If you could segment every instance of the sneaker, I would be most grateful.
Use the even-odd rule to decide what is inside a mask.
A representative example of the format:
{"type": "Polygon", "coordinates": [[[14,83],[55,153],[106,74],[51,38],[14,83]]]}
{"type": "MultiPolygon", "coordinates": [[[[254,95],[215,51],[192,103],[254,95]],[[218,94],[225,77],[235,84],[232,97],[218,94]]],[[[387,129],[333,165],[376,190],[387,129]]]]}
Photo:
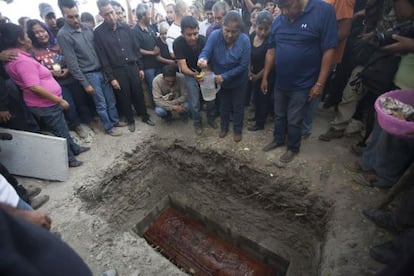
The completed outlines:
{"type": "Polygon", "coordinates": [[[239,142],[242,140],[242,134],[240,133],[235,133],[233,139],[234,137],[234,142],[238,143],[239,142]]]}
{"type": "Polygon", "coordinates": [[[319,140],[328,142],[332,140],[333,139],[338,139],[343,137],[344,135],[345,130],[337,130],[333,128],[330,128],[326,133],[319,136],[319,140]]]}
{"type": "Polygon", "coordinates": [[[78,167],[82,165],[83,163],[84,162],[74,159],[76,160],[69,161],[69,166],[70,168],[74,167],[78,167]]]}
{"type": "Polygon", "coordinates": [[[389,264],[396,260],[398,255],[398,249],[395,245],[393,241],[390,241],[385,243],[372,247],[369,252],[371,257],[375,260],[381,263],[385,264],[389,264]]]}
{"type": "Polygon", "coordinates": [[[264,129],[264,127],[260,127],[256,125],[255,125],[248,127],[248,131],[253,131],[251,132],[262,130],[264,129]]]}
{"type": "Polygon", "coordinates": [[[268,144],[264,147],[263,147],[262,151],[267,152],[274,149],[278,147],[284,146],[284,144],[282,143],[280,144],[273,140],[272,142],[268,144]]]}
{"type": "Polygon", "coordinates": [[[114,124],[114,127],[126,127],[128,124],[125,122],[119,121],[118,123],[114,124]]]}
{"type": "Polygon", "coordinates": [[[27,195],[28,198],[32,198],[36,196],[41,193],[41,188],[37,187],[25,187],[27,195]]]}
{"type": "Polygon", "coordinates": [[[87,134],[81,126],[79,126],[75,128],[75,131],[78,136],[83,139],[87,137],[88,136],[87,134]]]}
{"type": "Polygon", "coordinates": [[[49,196],[47,195],[40,195],[32,199],[31,200],[31,205],[33,209],[37,209],[39,208],[49,200],[49,196]]]}
{"type": "Polygon", "coordinates": [[[399,233],[400,231],[395,224],[392,219],[392,218],[391,214],[380,210],[375,208],[370,208],[368,209],[364,209],[362,212],[365,217],[371,221],[377,226],[381,228],[385,229],[393,233],[399,233]]]}
{"type": "Polygon", "coordinates": [[[287,163],[291,162],[294,158],[297,153],[295,153],[289,150],[288,150],[279,158],[280,162],[287,163]]]}
{"type": "Polygon", "coordinates": [[[129,123],[128,126],[128,130],[131,132],[135,132],[136,129],[135,124],[136,123],[129,123]]]}
{"type": "Polygon", "coordinates": [[[122,134],[121,132],[114,128],[105,132],[107,133],[105,134],[109,134],[108,135],[116,137],[117,136],[121,136],[122,134]]]}
{"type": "Polygon", "coordinates": [[[223,130],[223,128],[219,133],[219,138],[223,138],[227,135],[228,131],[227,130],[223,130]]]}
{"type": "Polygon", "coordinates": [[[153,122],[148,118],[142,121],[144,122],[144,123],[150,126],[155,126],[155,123],[153,122]]]}
{"type": "Polygon", "coordinates": [[[215,121],[211,121],[209,122],[208,123],[208,124],[211,128],[216,129],[218,128],[218,126],[216,122],[215,121]]]}
{"type": "Polygon", "coordinates": [[[195,126],[194,129],[196,135],[201,136],[203,131],[201,127],[202,126],[195,126]]]}

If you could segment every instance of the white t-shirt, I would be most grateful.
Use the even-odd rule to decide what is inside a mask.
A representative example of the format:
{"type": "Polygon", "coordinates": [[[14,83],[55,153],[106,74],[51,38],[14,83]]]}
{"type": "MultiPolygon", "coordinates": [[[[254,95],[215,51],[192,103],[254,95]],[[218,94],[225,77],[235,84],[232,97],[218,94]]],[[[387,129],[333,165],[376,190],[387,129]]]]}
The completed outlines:
{"type": "Polygon", "coordinates": [[[175,39],[181,35],[181,27],[173,23],[172,23],[167,32],[167,36],[166,40],[170,54],[173,53],[173,43],[175,39]]]}
{"type": "Polygon", "coordinates": [[[209,23],[207,19],[199,23],[199,34],[204,35],[202,36],[206,36],[206,32],[208,28],[212,23],[209,23]]]}
{"type": "Polygon", "coordinates": [[[19,197],[17,193],[11,184],[0,174],[0,203],[2,203],[8,205],[12,207],[17,207],[20,198],[19,197]]]}

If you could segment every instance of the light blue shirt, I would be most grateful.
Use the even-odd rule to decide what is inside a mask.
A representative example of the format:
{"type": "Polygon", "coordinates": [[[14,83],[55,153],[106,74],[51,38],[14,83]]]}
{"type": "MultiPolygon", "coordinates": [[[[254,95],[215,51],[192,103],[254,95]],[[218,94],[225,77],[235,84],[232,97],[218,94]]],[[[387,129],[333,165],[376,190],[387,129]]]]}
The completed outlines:
{"type": "Polygon", "coordinates": [[[217,75],[221,75],[223,79],[222,88],[234,88],[245,84],[248,79],[248,68],[250,56],[250,41],[248,36],[244,33],[240,33],[232,48],[228,48],[224,39],[222,30],[220,29],[212,32],[207,41],[205,46],[199,56],[199,59],[203,59],[212,64],[213,72],[217,75]]]}

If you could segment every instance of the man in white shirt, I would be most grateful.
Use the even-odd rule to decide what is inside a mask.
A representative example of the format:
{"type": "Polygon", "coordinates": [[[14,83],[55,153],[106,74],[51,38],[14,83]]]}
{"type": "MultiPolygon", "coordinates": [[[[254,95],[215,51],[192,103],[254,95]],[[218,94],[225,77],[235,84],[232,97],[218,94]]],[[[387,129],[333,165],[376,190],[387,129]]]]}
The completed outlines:
{"type": "Polygon", "coordinates": [[[176,3],[175,8],[175,18],[169,29],[168,28],[166,43],[167,41],[168,48],[171,56],[174,57],[173,44],[174,40],[181,35],[181,26],[180,28],[182,18],[187,15],[189,14],[189,8],[187,4],[183,1],[182,0],[178,0],[176,3]]]}
{"type": "Polygon", "coordinates": [[[212,8],[215,2],[216,1],[210,0],[209,0],[205,2],[204,7],[204,16],[205,20],[201,22],[200,21],[199,27],[200,29],[199,34],[206,36],[206,32],[209,26],[214,23],[214,18],[212,8]]]}

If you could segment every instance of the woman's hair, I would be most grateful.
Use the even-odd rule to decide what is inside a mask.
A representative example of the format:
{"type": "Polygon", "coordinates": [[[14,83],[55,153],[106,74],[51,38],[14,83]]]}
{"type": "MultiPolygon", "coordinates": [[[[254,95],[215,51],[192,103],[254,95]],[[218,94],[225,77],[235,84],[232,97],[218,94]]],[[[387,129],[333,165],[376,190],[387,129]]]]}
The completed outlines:
{"type": "Polygon", "coordinates": [[[256,18],[256,26],[259,25],[265,24],[266,25],[271,25],[273,21],[273,17],[271,13],[269,11],[265,10],[264,10],[259,13],[258,14],[256,18]]]}
{"type": "Polygon", "coordinates": [[[169,28],[169,24],[166,22],[161,22],[159,26],[159,31],[160,33],[164,31],[167,32],[169,28]]]}
{"type": "Polygon", "coordinates": [[[49,47],[56,45],[54,37],[50,30],[47,27],[44,23],[36,19],[32,19],[27,21],[27,32],[28,36],[31,40],[34,47],[35,48],[42,48],[46,45],[41,45],[38,41],[33,30],[33,28],[35,25],[39,25],[48,33],[49,37],[49,47]]]}
{"type": "Polygon", "coordinates": [[[237,23],[237,26],[239,30],[242,30],[243,28],[243,23],[242,18],[238,12],[234,11],[229,11],[225,16],[223,20],[223,26],[228,26],[230,22],[234,22],[237,23]]]}
{"type": "Polygon", "coordinates": [[[18,25],[11,23],[4,23],[6,24],[1,24],[0,29],[0,51],[11,48],[15,48],[19,46],[19,42],[18,39],[24,40],[25,34],[23,28],[18,25]]]}

